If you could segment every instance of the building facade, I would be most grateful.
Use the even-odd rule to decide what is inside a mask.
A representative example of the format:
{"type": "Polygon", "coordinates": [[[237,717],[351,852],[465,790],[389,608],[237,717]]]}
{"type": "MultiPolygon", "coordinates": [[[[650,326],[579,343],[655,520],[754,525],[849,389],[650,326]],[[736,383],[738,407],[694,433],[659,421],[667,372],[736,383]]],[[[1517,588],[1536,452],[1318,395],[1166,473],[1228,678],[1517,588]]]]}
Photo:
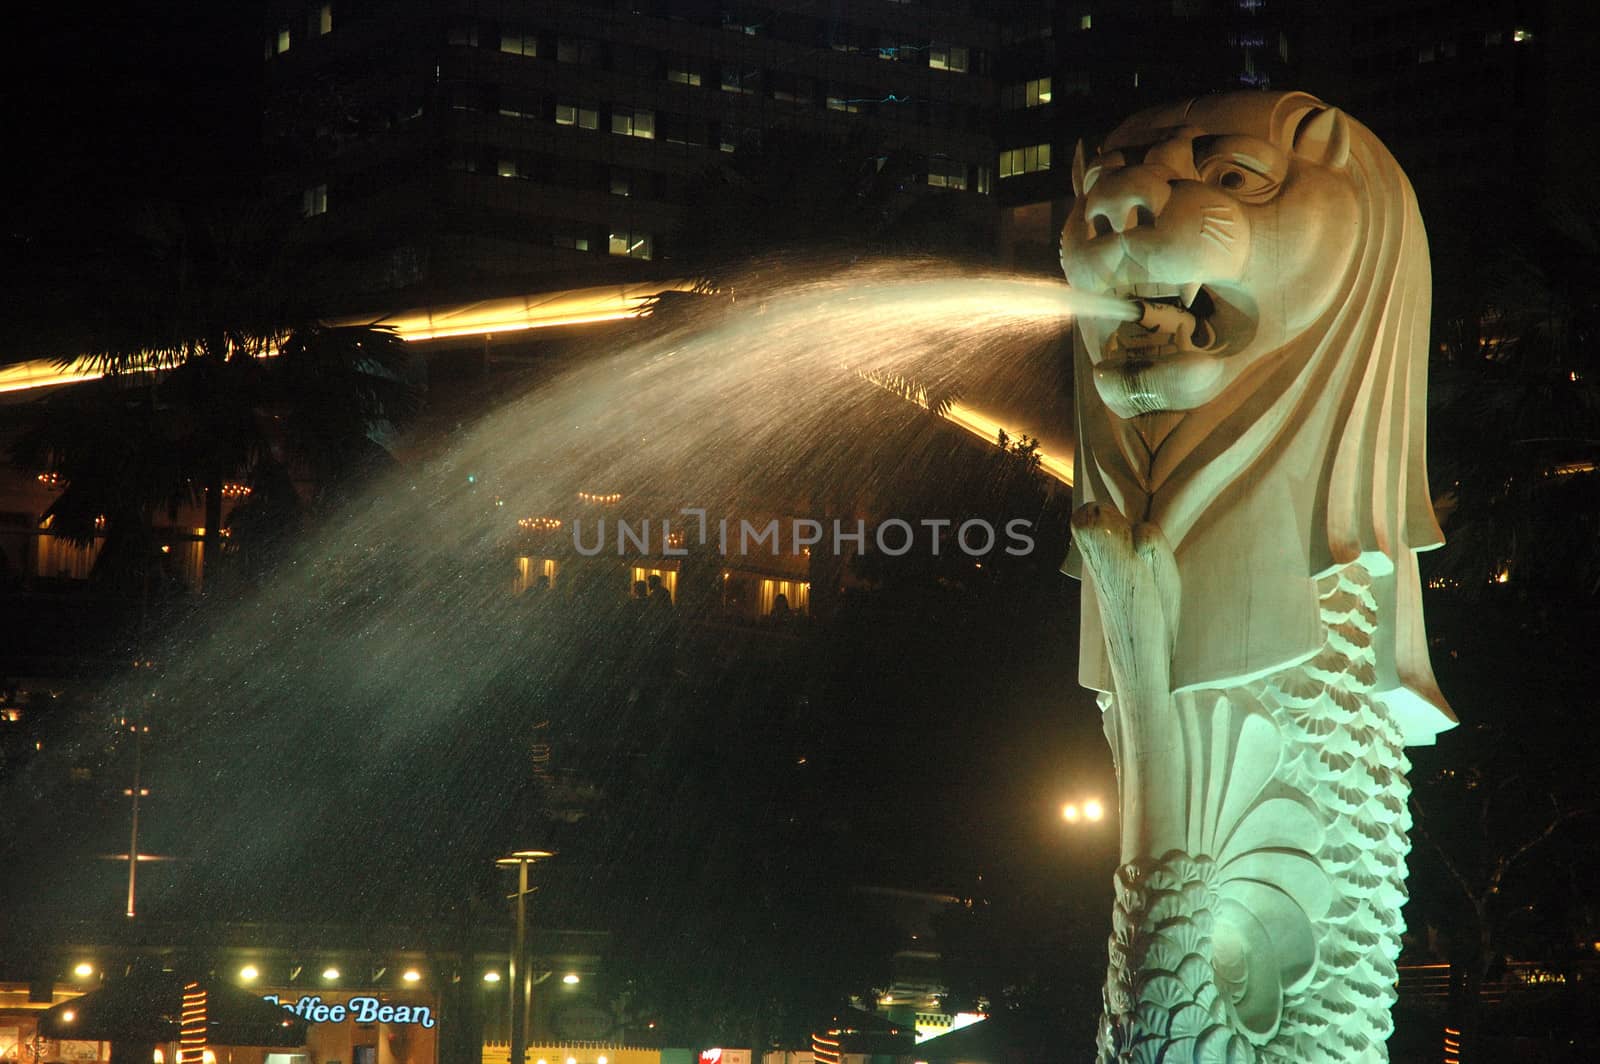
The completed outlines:
{"type": "Polygon", "coordinates": [[[267,168],[270,195],[300,207],[302,237],[328,265],[323,286],[365,308],[381,293],[527,291],[661,275],[696,181],[736,151],[784,135],[854,140],[867,163],[889,149],[911,156],[911,183],[943,193],[985,196],[993,189],[994,146],[989,134],[996,30],[976,4],[871,2],[844,7],[805,0],[616,0],[609,2],[354,0],[335,4],[282,0],[265,30],[267,168]]]}

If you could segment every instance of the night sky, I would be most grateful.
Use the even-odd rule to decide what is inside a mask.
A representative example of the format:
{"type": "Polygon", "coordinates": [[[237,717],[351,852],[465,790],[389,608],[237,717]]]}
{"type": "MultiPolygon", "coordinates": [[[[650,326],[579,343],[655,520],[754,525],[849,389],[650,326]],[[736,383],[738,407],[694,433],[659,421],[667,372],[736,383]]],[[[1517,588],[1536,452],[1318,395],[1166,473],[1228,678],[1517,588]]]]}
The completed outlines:
{"type": "Polygon", "coordinates": [[[50,318],[70,313],[77,266],[150,204],[223,204],[253,194],[258,184],[260,46],[255,3],[137,0],[127,4],[26,4],[12,14],[17,25],[6,66],[6,197],[0,277],[9,293],[19,294],[0,318],[0,363],[39,353],[19,348],[37,329],[53,330],[50,318]]]}

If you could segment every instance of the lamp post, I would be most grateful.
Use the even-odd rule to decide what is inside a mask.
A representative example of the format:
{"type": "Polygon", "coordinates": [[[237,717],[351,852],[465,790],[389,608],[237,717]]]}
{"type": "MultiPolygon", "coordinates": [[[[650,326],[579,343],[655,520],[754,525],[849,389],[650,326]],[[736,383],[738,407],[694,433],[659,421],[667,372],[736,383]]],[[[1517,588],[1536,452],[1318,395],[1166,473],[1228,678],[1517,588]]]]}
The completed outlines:
{"type": "Polygon", "coordinates": [[[556,855],[551,851],[531,849],[515,851],[496,860],[497,866],[518,868],[518,883],[515,898],[515,923],[514,942],[507,969],[510,998],[510,1049],[509,1064],[525,1064],[533,981],[531,968],[526,959],[527,927],[527,898],[534,890],[529,885],[529,867],[536,862],[556,855]]]}
{"type": "Polygon", "coordinates": [[[131,799],[131,821],[126,905],[125,916],[132,920],[136,914],[136,886],[137,868],[140,857],[138,847],[139,825],[139,807],[140,797],[147,792],[141,788],[142,748],[142,736],[150,730],[141,720],[128,726],[134,735],[134,769],[132,787],[126,792],[131,799]]]}

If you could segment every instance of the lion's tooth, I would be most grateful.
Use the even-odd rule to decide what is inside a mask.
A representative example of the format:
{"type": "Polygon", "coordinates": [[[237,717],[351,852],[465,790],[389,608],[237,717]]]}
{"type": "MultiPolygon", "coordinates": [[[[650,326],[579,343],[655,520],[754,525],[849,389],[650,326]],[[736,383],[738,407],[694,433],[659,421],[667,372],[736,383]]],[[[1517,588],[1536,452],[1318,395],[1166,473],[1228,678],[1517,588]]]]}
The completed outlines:
{"type": "Polygon", "coordinates": [[[1181,286],[1180,296],[1183,306],[1187,308],[1192,305],[1202,286],[1200,282],[1193,282],[1181,286]]]}

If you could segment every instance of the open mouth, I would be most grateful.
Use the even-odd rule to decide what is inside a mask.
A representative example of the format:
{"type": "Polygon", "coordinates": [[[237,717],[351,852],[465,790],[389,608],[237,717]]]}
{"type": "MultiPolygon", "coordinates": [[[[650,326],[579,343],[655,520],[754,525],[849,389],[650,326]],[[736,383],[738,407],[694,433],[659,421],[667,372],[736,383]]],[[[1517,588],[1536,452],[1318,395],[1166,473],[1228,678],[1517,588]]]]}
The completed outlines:
{"type": "Polygon", "coordinates": [[[1217,308],[1216,301],[1203,283],[1174,284],[1151,282],[1113,287],[1110,294],[1133,303],[1140,311],[1140,317],[1119,327],[1107,340],[1105,355],[1151,358],[1190,352],[1218,353],[1222,347],[1212,320],[1217,308]]]}

